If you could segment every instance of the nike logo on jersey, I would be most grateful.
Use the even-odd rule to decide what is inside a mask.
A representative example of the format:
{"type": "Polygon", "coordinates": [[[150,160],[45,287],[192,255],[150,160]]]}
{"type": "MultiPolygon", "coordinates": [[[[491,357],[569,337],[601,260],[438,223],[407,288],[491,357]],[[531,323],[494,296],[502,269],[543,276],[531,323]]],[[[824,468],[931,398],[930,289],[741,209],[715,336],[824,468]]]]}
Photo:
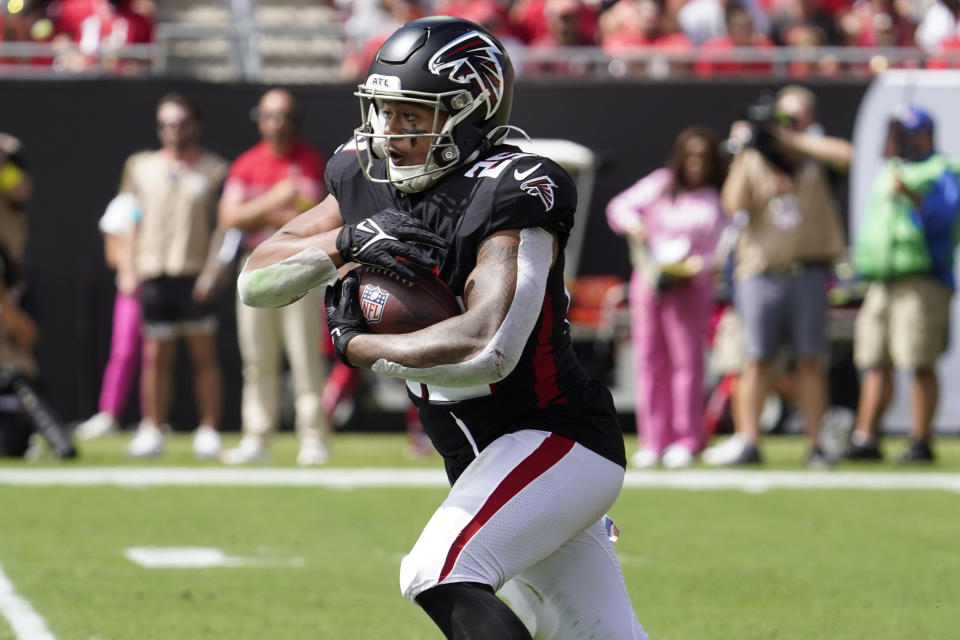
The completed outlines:
{"type": "Polygon", "coordinates": [[[518,181],[522,181],[526,179],[526,178],[540,167],[542,163],[538,163],[538,164],[531,168],[527,170],[522,172],[518,170],[514,170],[514,178],[518,181]]]}
{"type": "Polygon", "coordinates": [[[554,189],[558,186],[549,176],[545,175],[528,180],[520,185],[521,190],[530,195],[540,198],[545,207],[545,211],[550,211],[554,205],[555,199],[554,189]]]}

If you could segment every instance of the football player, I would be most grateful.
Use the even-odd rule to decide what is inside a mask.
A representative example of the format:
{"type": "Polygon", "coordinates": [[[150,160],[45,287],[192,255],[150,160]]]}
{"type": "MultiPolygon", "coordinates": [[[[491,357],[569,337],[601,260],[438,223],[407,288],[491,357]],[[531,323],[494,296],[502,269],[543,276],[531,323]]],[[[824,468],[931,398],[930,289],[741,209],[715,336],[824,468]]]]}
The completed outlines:
{"type": "Polygon", "coordinates": [[[348,364],[404,379],[427,432],[443,459],[452,488],[400,566],[402,595],[420,605],[449,638],[512,640],[535,638],[646,639],[634,613],[612,543],[617,528],[605,517],[622,487],[626,459],[621,429],[609,390],[588,376],[572,351],[566,312],[569,301],[563,283],[564,250],[573,222],[577,194],[569,176],[554,162],[503,143],[509,129],[513,79],[512,63],[495,37],[470,21],[432,16],[403,25],[381,46],[359,91],[364,122],[331,160],[326,173],[329,195],[320,205],[293,220],[253,252],[238,281],[240,294],[249,305],[286,305],[314,287],[327,285],[327,320],[339,359],[348,364]],[[463,301],[465,312],[419,331],[401,335],[369,334],[357,298],[357,275],[350,273],[338,280],[337,267],[351,261],[382,266],[411,281],[417,278],[408,262],[438,267],[440,276],[463,301]]]}

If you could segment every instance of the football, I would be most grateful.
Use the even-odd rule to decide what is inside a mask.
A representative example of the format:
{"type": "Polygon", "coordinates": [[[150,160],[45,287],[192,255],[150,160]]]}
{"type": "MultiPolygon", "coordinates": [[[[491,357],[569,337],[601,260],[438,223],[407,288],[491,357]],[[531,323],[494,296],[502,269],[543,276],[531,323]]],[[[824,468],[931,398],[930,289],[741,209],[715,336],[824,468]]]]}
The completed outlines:
{"type": "Polygon", "coordinates": [[[390,271],[362,264],[355,269],[359,275],[359,302],[365,318],[372,332],[383,334],[399,334],[415,331],[462,313],[456,297],[445,283],[430,270],[414,267],[420,277],[416,283],[408,284],[390,271]]]}

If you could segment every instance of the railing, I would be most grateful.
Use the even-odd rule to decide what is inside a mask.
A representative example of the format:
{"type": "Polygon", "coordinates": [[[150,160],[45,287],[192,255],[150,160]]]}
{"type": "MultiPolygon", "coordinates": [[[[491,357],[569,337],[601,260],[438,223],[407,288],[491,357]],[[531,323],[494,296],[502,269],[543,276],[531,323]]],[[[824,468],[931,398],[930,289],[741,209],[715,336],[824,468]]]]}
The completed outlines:
{"type": "Polygon", "coordinates": [[[516,67],[526,75],[576,75],[608,78],[643,77],[658,79],[700,77],[757,77],[761,78],[816,77],[849,78],[875,75],[891,68],[923,68],[934,61],[944,66],[960,67],[960,50],[932,56],[917,48],[899,47],[856,48],[852,47],[746,47],[721,50],[704,49],[640,48],[611,55],[599,47],[572,47],[545,49],[534,47],[525,47],[511,52],[516,67]]]}
{"type": "Polygon", "coordinates": [[[72,43],[18,42],[0,42],[0,77],[57,77],[66,75],[81,77],[96,77],[121,74],[140,74],[154,71],[163,57],[159,52],[161,43],[132,45],[113,47],[103,46],[94,51],[87,51],[72,43]]]}
{"type": "MultiPolygon", "coordinates": [[[[526,77],[562,77],[678,79],[696,77],[811,78],[832,78],[871,77],[889,68],[960,67],[960,49],[931,56],[918,48],[870,48],[836,47],[800,48],[779,47],[761,48],[735,48],[727,50],[641,48],[613,55],[598,47],[569,47],[553,48],[519,47],[510,50],[518,75],[526,77]]],[[[324,64],[339,66],[347,47],[340,27],[333,23],[327,28],[264,28],[247,21],[225,25],[159,24],[155,44],[104,46],[91,52],[69,43],[0,42],[0,77],[43,77],[60,76],[99,77],[107,75],[200,76],[199,59],[215,60],[221,67],[220,73],[211,79],[260,81],[264,73],[264,54],[260,45],[266,39],[324,37],[336,43],[341,55],[328,57],[324,64]]]]}

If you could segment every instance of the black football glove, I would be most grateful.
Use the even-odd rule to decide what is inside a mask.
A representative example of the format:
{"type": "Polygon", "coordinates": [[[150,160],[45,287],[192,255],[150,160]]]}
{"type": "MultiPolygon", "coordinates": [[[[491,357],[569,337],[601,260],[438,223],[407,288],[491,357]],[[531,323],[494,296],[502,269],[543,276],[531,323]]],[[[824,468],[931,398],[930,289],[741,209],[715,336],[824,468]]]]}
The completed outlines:
{"type": "Polygon", "coordinates": [[[432,268],[435,261],[430,260],[428,250],[421,245],[427,245],[442,249],[446,248],[447,241],[429,230],[419,221],[402,211],[387,209],[357,223],[345,225],[338,234],[336,245],[343,262],[355,262],[384,268],[411,282],[417,281],[417,273],[404,260],[427,269],[432,268]]]}
{"type": "Polygon", "coordinates": [[[354,367],[347,359],[346,350],[348,342],[358,335],[370,332],[365,320],[358,301],[359,276],[355,271],[351,271],[335,283],[327,288],[325,294],[325,310],[327,326],[333,342],[338,359],[346,365],[354,367]]]}

